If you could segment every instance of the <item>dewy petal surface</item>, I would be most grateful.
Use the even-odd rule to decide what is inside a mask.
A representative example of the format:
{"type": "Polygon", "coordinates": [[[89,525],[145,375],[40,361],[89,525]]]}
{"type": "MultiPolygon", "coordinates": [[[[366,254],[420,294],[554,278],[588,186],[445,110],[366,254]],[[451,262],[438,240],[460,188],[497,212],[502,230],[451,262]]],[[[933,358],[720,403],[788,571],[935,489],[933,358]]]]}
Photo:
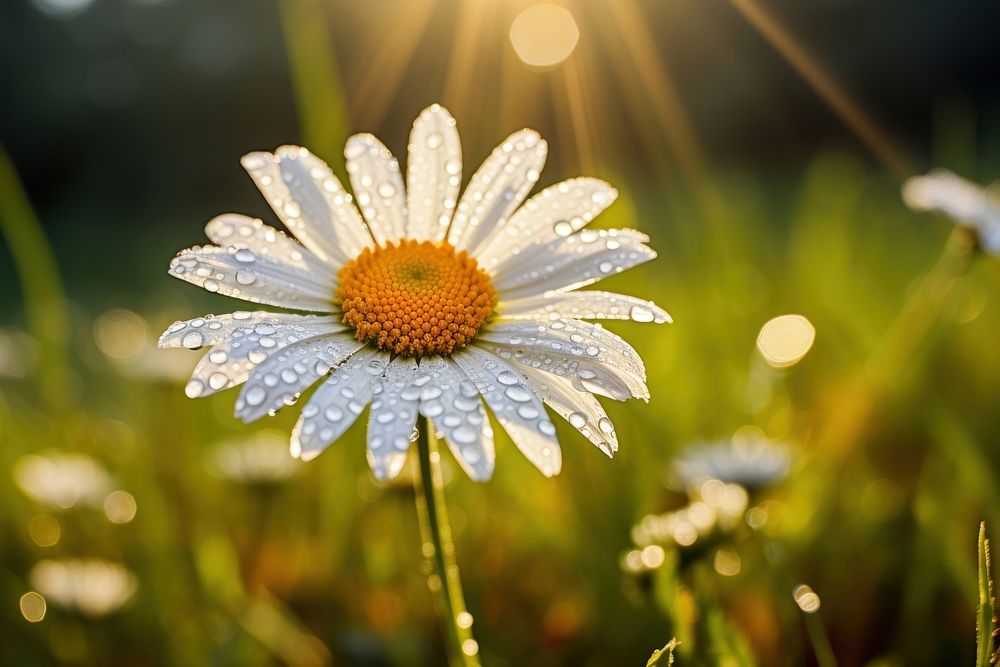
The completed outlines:
{"type": "Polygon", "coordinates": [[[549,419],[540,400],[519,371],[507,362],[475,344],[452,356],[454,361],[474,384],[517,447],[545,476],[557,475],[561,468],[561,452],[555,434],[555,427],[549,419]]]}
{"type": "Polygon", "coordinates": [[[373,134],[355,134],[349,138],[345,148],[346,167],[349,174],[356,201],[376,242],[381,245],[405,237],[407,214],[404,187],[398,163],[389,150],[373,134]]]}
{"type": "Polygon", "coordinates": [[[286,346],[308,338],[335,333],[345,328],[330,317],[308,316],[273,313],[250,313],[243,311],[229,315],[207,316],[173,324],[160,339],[160,347],[183,347],[194,349],[210,345],[214,346],[199,361],[185,389],[186,394],[191,398],[205,397],[245,382],[255,367],[286,346]]]}
{"type": "Polygon", "coordinates": [[[547,323],[510,322],[498,321],[478,337],[477,344],[490,350],[502,358],[570,379],[577,389],[594,392],[619,400],[625,400],[632,397],[648,399],[649,394],[645,384],[645,370],[637,353],[620,338],[601,328],[581,321],[561,320],[547,323]]]}
{"type": "Polygon", "coordinates": [[[204,246],[183,251],[171,261],[169,274],[210,291],[255,303],[261,303],[285,308],[318,312],[331,312],[335,310],[332,301],[334,282],[333,275],[309,272],[270,258],[257,255],[248,249],[226,248],[204,246]]]}
{"type": "Polygon", "coordinates": [[[341,184],[325,163],[303,148],[295,146],[284,146],[277,149],[276,154],[261,152],[250,153],[242,158],[243,165],[279,218],[306,248],[335,267],[343,264],[361,250],[372,245],[372,237],[341,184]]]}
{"type": "Polygon", "coordinates": [[[589,291],[555,292],[502,302],[498,306],[498,311],[504,319],[554,320],[559,319],[610,320],[629,320],[637,322],[669,323],[673,321],[668,313],[651,301],[641,299],[637,297],[609,292],[587,290],[589,291]]]}
{"type": "Polygon", "coordinates": [[[448,235],[448,242],[458,250],[473,250],[499,224],[506,220],[521,202],[538,180],[547,154],[547,143],[533,130],[524,129],[511,135],[495,149],[473,176],[458,205],[448,235]]]}
{"type": "Polygon", "coordinates": [[[373,387],[381,378],[390,360],[390,354],[369,348],[365,348],[357,352],[339,367],[334,370],[326,381],[322,383],[304,407],[292,433],[291,452],[293,456],[309,461],[343,434],[355,421],[371,401],[373,387]]]}
{"type": "Polygon", "coordinates": [[[575,178],[552,185],[535,195],[513,214],[505,224],[496,227],[475,252],[479,262],[487,269],[493,269],[509,258],[514,257],[532,246],[543,244],[568,236],[582,229],[617,198],[617,191],[604,181],[592,178],[575,178]]]}
{"type": "Polygon", "coordinates": [[[493,434],[480,398],[479,390],[453,362],[443,357],[431,357],[421,360],[418,378],[413,382],[420,389],[419,406],[420,413],[431,420],[435,428],[442,433],[458,463],[473,480],[482,481],[489,479],[492,475],[495,459],[493,434]]]}
{"type": "Polygon", "coordinates": [[[363,343],[344,333],[325,335],[292,343],[273,354],[252,371],[236,402],[235,416],[249,423],[269,413],[273,414],[286,405],[294,404],[299,394],[362,347],[363,343]]]}
{"type": "Polygon", "coordinates": [[[416,360],[397,356],[389,365],[382,380],[375,384],[368,426],[368,460],[375,477],[382,480],[395,478],[403,467],[415,427],[420,389],[413,384],[416,374],[416,360]]]}
{"type": "Polygon", "coordinates": [[[462,167],[461,144],[454,119],[448,111],[439,105],[435,104],[423,110],[414,123],[409,139],[407,166],[407,195],[408,217],[406,233],[408,238],[419,240],[442,241],[445,236],[455,208],[461,183],[462,167]]]}
{"type": "Polygon", "coordinates": [[[251,251],[257,256],[262,256],[304,271],[314,271],[322,275],[333,276],[332,272],[328,264],[303,246],[280,231],[265,224],[260,220],[237,214],[223,214],[212,219],[205,227],[206,236],[219,246],[251,251]]]}
{"type": "Polygon", "coordinates": [[[519,366],[529,383],[544,402],[606,455],[612,457],[618,450],[617,436],[612,422],[597,399],[590,392],[577,390],[568,379],[544,372],[529,366],[519,366]]]}
{"type": "Polygon", "coordinates": [[[509,260],[496,270],[494,284],[506,299],[522,298],[556,290],[570,290],[585,286],[655,258],[656,253],[644,244],[650,239],[638,230],[607,230],[583,230],[576,234],[533,248],[519,256],[509,260]]]}

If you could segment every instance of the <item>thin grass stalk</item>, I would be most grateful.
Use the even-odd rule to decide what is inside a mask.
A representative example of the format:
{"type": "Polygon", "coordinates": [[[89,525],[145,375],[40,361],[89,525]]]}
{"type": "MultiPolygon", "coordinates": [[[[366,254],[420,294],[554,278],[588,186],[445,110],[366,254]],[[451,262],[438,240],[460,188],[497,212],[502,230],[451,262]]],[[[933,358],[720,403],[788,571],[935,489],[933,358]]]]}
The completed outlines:
{"type": "Polygon", "coordinates": [[[438,606],[444,625],[446,647],[450,667],[479,667],[478,646],[471,631],[472,619],[466,608],[447,512],[437,439],[432,424],[420,426],[417,444],[418,457],[414,465],[414,481],[423,555],[431,561],[432,571],[428,579],[429,587],[437,594],[438,606]]]}
{"type": "Polygon", "coordinates": [[[4,148],[0,144],[0,232],[6,241],[21,285],[28,326],[39,348],[39,371],[36,375],[39,385],[39,392],[48,404],[63,405],[67,403],[67,369],[69,321],[67,305],[56,262],[43,230],[15,168],[4,148]]]}
{"type": "Polygon", "coordinates": [[[990,545],[986,530],[986,522],[981,522],[978,541],[978,579],[979,605],[977,611],[977,652],[976,667],[989,667],[995,663],[994,649],[997,631],[997,623],[990,556],[990,545]]]}
{"type": "Polygon", "coordinates": [[[303,143],[319,156],[329,160],[333,171],[343,179],[345,172],[339,167],[340,161],[331,159],[339,154],[346,142],[350,126],[349,114],[338,68],[337,59],[327,26],[324,5],[320,0],[282,0],[278,4],[293,90],[303,143]]]}

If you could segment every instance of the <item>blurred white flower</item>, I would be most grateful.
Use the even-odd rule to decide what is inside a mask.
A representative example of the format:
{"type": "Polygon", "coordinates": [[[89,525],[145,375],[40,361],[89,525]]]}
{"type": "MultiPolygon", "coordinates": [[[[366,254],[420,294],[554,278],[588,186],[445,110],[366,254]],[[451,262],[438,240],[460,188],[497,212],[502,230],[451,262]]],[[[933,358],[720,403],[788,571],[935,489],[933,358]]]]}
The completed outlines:
{"type": "Polygon", "coordinates": [[[558,182],[525,201],[540,176],[548,146],[536,131],[525,129],[510,135],[487,157],[460,197],[462,152],[454,118],[442,107],[434,104],[423,111],[412,127],[406,171],[376,137],[364,133],[349,137],[344,156],[354,195],[348,194],[328,166],[304,148],[291,146],[245,155],[242,164],[294,239],[256,219],[230,213],[214,218],[204,230],[214,244],[183,250],[171,263],[170,274],[208,290],[250,302],[315,314],[243,311],[176,322],[160,337],[161,348],[209,348],[184,390],[196,399],[242,384],[235,415],[248,423],[294,403],[302,392],[319,382],[291,434],[292,455],[310,461],[341,436],[370,403],[368,462],[377,479],[390,479],[401,473],[418,413],[431,420],[444,437],[461,468],[475,480],[487,480],[494,470],[494,440],[484,401],[522,453],[547,477],[559,473],[562,454],[546,404],[610,457],[618,447],[615,429],[595,396],[649,399],[644,363],[628,342],[588,320],[670,321],[668,314],[647,299],[581,288],[655,258],[646,235],[636,230],[584,228],[618,196],[610,184],[588,177],[558,182]]]}
{"type": "Polygon", "coordinates": [[[25,495],[39,503],[55,508],[66,509],[78,504],[101,507],[112,486],[112,479],[103,466],[91,457],[81,454],[69,454],[55,453],[43,455],[28,455],[21,458],[14,465],[13,476],[16,483],[25,495]]]}
{"type": "Polygon", "coordinates": [[[29,577],[31,585],[50,602],[67,610],[76,611],[91,617],[99,617],[112,613],[124,605],[135,592],[137,584],[135,576],[120,564],[108,560],[90,558],[85,559],[40,560],[32,569],[29,577]]]}
{"type": "Polygon", "coordinates": [[[937,211],[951,218],[955,223],[976,230],[982,249],[991,254],[1000,255],[1000,201],[994,192],[944,169],[935,169],[925,175],[910,178],[904,183],[902,193],[904,201],[910,208],[920,211],[937,211]]]}
{"type": "Polygon", "coordinates": [[[220,477],[242,483],[277,483],[292,477],[301,469],[301,463],[288,455],[286,438],[276,431],[264,431],[246,440],[225,442],[215,447],[210,454],[209,470],[220,477]]]}
{"type": "Polygon", "coordinates": [[[729,440],[697,444],[686,449],[675,459],[672,469],[674,481],[685,488],[700,488],[707,480],[716,480],[726,483],[734,483],[753,489],[773,485],[786,477],[790,466],[790,454],[787,446],[772,442],[761,433],[751,432],[741,432],[729,440]]]}

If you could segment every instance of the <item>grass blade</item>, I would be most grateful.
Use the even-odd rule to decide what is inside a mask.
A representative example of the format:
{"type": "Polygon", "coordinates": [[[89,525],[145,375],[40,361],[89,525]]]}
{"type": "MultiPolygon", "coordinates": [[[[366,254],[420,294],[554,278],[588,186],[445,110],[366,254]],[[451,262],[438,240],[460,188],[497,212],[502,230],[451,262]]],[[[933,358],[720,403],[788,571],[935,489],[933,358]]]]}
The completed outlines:
{"type": "Polygon", "coordinates": [[[979,573],[978,577],[979,603],[977,614],[977,667],[988,667],[993,663],[994,651],[994,640],[996,632],[996,618],[994,609],[993,582],[991,574],[990,554],[985,521],[980,526],[978,545],[978,557],[979,573]]]}

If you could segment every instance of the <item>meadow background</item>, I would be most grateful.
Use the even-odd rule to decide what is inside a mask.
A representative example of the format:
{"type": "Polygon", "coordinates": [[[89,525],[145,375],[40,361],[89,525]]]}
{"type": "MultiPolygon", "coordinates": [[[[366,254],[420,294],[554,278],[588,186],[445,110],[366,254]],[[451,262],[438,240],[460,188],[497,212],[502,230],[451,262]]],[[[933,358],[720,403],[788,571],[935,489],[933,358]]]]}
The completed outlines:
{"type": "Polygon", "coordinates": [[[988,1],[773,0],[567,1],[580,35],[570,56],[547,70],[526,66],[511,46],[510,24],[532,1],[455,0],[10,0],[0,7],[0,345],[0,663],[14,665],[441,665],[446,658],[427,579],[409,479],[378,485],[367,470],[361,422],[314,463],[296,465],[282,455],[297,409],[247,427],[231,418],[233,392],[190,402],[182,388],[198,354],[154,349],[156,335],[174,320],[240,307],[166,276],[174,252],[203,240],[202,225],[219,212],[243,212],[276,223],[237,161],[245,153],[293,142],[308,146],[343,176],[342,143],[352,132],[374,131],[402,160],[411,121],[428,103],[444,103],[459,120],[467,177],[494,145],[516,128],[536,127],[551,143],[541,186],[581,174],[605,177],[622,193],[595,226],[635,226],[649,234],[660,258],[609,281],[609,288],[651,297],[674,316],[674,325],[611,324],[647,361],[651,402],[607,405],[622,446],[612,462],[563,424],[564,472],[546,481],[499,432],[497,470],[489,484],[474,484],[446,460],[447,494],[467,598],[483,665],[644,665],[652,650],[679,636],[679,665],[972,665],[979,521],[1000,527],[1000,260],[975,256],[944,217],[910,212],[899,197],[903,178],[939,165],[985,184],[1000,176],[1000,4],[988,1]],[[788,475],[747,495],[747,513],[680,542],[666,538],[643,552],[635,537],[643,519],[700,502],[670,480],[674,458],[699,443],[749,435],[786,444],[792,453],[788,475]],[[788,312],[806,316],[816,328],[815,345],[798,364],[782,369],[768,365],[754,346],[762,324],[788,312]]]}

